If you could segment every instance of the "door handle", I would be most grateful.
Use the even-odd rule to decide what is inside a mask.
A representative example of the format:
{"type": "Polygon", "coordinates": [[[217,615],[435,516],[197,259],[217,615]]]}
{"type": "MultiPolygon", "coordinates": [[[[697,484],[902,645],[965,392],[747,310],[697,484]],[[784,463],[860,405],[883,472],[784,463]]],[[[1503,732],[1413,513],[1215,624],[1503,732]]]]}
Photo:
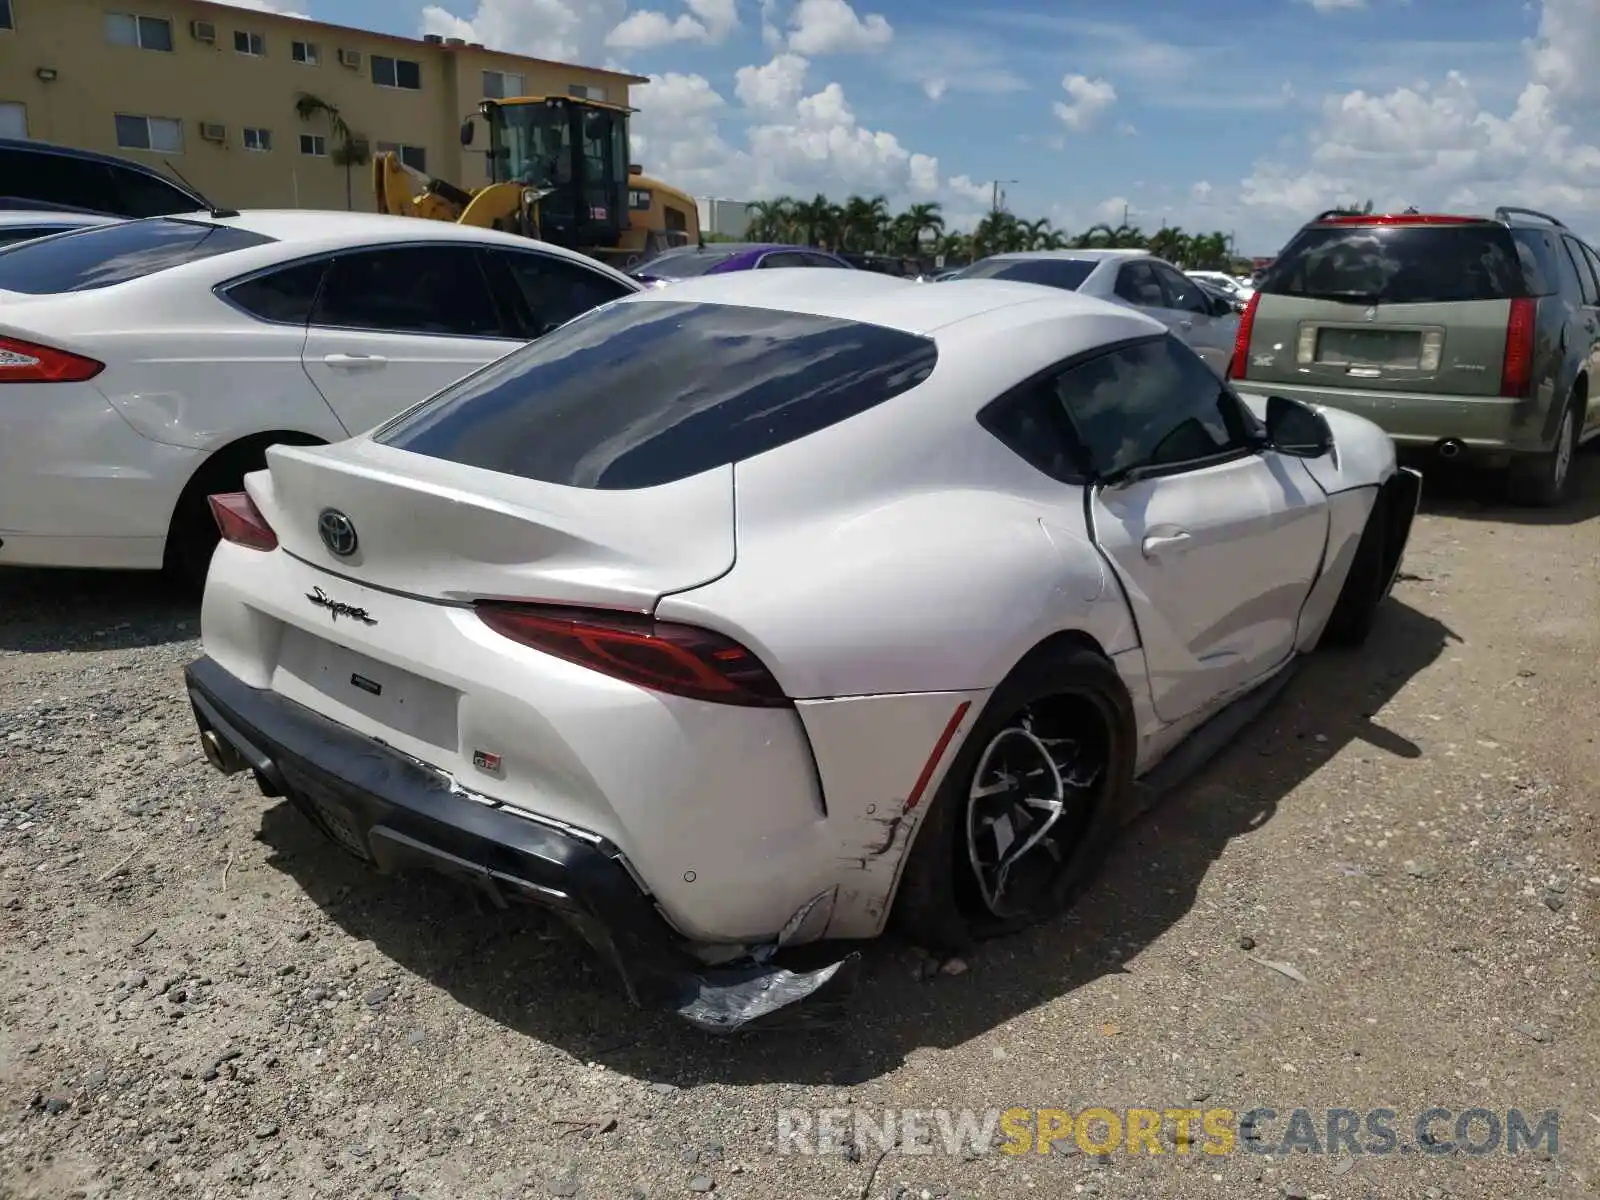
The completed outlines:
{"type": "Polygon", "coordinates": [[[1141,543],[1141,551],[1146,558],[1156,557],[1165,551],[1182,546],[1191,540],[1191,535],[1185,531],[1178,531],[1171,534],[1146,536],[1141,543]]]}
{"type": "Polygon", "coordinates": [[[324,363],[335,368],[358,369],[375,368],[384,366],[388,361],[386,357],[379,355],[358,355],[342,353],[331,353],[323,356],[324,363]]]}
{"type": "Polygon", "coordinates": [[[1187,329],[1193,329],[1193,320],[1186,318],[1179,321],[1180,328],[1187,329]]]}

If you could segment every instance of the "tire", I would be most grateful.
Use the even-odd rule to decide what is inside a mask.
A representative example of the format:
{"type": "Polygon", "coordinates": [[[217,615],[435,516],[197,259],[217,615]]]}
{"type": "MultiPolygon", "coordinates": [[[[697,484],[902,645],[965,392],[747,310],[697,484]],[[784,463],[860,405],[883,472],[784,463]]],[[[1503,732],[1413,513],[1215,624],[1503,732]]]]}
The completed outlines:
{"type": "Polygon", "coordinates": [[[977,941],[1014,932],[1048,918],[1067,907],[1093,877],[1118,826],[1132,786],[1137,734],[1131,700],[1116,669],[1101,653],[1073,643],[1031,655],[997,688],[949,769],[912,844],[895,903],[894,924],[914,943],[940,955],[968,952],[977,941]],[[1017,789],[974,798],[977,785],[1009,769],[1013,778],[1032,779],[1038,797],[1065,801],[1043,839],[1016,859],[1009,876],[996,873],[1001,825],[1017,816],[1013,847],[1025,844],[1050,815],[1045,809],[1020,805],[1017,789]],[[1048,775],[1042,755],[1048,750],[1056,771],[1048,775]]]}
{"type": "Polygon", "coordinates": [[[1387,594],[1389,558],[1388,550],[1389,506],[1391,499],[1388,489],[1380,488],[1369,515],[1348,574],[1318,645],[1351,648],[1362,646],[1370,635],[1379,609],[1387,594]]]}
{"type": "Polygon", "coordinates": [[[1575,395],[1568,400],[1559,420],[1555,444],[1549,451],[1520,457],[1512,463],[1508,480],[1508,494],[1514,504],[1529,507],[1554,507],[1564,502],[1570,492],[1574,473],[1572,467],[1577,448],[1579,406],[1575,395]]]}

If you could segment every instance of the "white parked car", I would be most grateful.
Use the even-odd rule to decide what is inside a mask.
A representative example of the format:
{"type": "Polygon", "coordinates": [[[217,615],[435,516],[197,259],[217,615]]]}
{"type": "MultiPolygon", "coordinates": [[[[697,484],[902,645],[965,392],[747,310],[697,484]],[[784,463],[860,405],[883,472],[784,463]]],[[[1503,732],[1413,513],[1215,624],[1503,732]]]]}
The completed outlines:
{"type": "Polygon", "coordinates": [[[1140,249],[1074,249],[1055,251],[1031,251],[999,254],[984,258],[957,272],[953,279],[1000,279],[1062,288],[1136,308],[1159,320],[1190,346],[1219,376],[1226,371],[1235,347],[1239,319],[1232,306],[1219,303],[1173,265],[1140,249]]]}
{"type": "Polygon", "coordinates": [[[76,230],[117,223],[125,218],[52,210],[0,209],[0,249],[23,242],[76,230]]]}
{"type": "Polygon", "coordinates": [[[1247,302],[1254,293],[1254,287],[1249,283],[1224,272],[1211,270],[1191,270],[1186,272],[1190,277],[1210,284],[1227,292],[1238,301],[1247,302]]]}
{"type": "Polygon", "coordinates": [[[175,569],[201,580],[217,534],[205,496],[237,488],[271,442],[326,443],[363,431],[596,304],[640,290],[627,276],[579,255],[508,234],[410,218],[310,211],[261,211],[229,216],[184,215],[118,223],[0,250],[0,565],[175,569]]]}
{"type": "Polygon", "coordinates": [[[920,944],[948,950],[1049,915],[1174,762],[1177,747],[1215,742],[1218,714],[1259,706],[1319,642],[1361,640],[1399,570],[1421,484],[1367,420],[1274,400],[1243,401],[1160,323],[1122,306],[1035,286],[975,280],[928,287],[870,272],[743,272],[650,291],[590,313],[368,434],[329,447],[273,447],[242,493],[212,498],[223,532],[202,605],[204,655],[186,673],[206,755],[223,772],[253,771],[268,795],[286,795],[331,837],[383,871],[425,865],[566,915],[622,974],[635,998],[726,1029],[850,974],[848,956],[812,972],[780,970],[779,947],[878,935],[894,912],[920,944]]]}

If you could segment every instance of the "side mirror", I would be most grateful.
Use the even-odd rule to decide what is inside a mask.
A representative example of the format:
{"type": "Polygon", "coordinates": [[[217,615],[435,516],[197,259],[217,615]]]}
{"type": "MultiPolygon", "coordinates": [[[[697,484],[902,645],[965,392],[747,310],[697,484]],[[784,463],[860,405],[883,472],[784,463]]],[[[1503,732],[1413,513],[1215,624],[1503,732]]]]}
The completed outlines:
{"type": "Polygon", "coordinates": [[[1273,394],[1267,398],[1266,425],[1268,438],[1273,448],[1286,455],[1309,459],[1322,457],[1333,449],[1334,441],[1332,430],[1323,415],[1304,403],[1273,394]]]}
{"type": "Polygon", "coordinates": [[[1219,296],[1210,298],[1212,315],[1220,317],[1231,315],[1235,310],[1233,301],[1219,296]]]}
{"type": "Polygon", "coordinates": [[[459,134],[460,138],[460,142],[463,147],[471,146],[475,138],[475,128],[474,123],[470,118],[462,122],[459,134]]]}

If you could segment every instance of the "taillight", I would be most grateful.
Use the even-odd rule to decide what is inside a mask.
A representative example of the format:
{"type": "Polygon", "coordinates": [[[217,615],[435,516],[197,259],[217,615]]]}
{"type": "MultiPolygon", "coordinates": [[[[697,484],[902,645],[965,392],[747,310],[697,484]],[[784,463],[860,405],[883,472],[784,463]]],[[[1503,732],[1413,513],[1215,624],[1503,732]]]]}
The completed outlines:
{"type": "Polygon", "coordinates": [[[1535,337],[1536,299],[1524,297],[1511,300],[1506,332],[1500,395],[1507,397],[1525,398],[1531,384],[1535,337]]]}
{"type": "Polygon", "coordinates": [[[748,707],[787,707],[791,703],[767,669],[751,651],[725,636],[693,626],[659,621],[645,615],[559,606],[484,601],[475,606],[480,619],[499,634],[517,642],[643,688],[711,702],[748,707]]]}
{"type": "Polygon", "coordinates": [[[278,547],[278,539],[271,527],[245,491],[208,496],[209,504],[223,539],[231,543],[259,551],[271,551],[278,547]]]}
{"type": "Polygon", "coordinates": [[[1262,294],[1257,292],[1252,294],[1242,314],[1237,328],[1235,345],[1228,373],[1230,379],[1245,379],[1247,374],[1247,363],[1255,316],[1262,294]]]}
{"type": "Polygon", "coordinates": [[[82,382],[92,378],[104,370],[104,363],[50,347],[16,339],[0,337],[0,383],[10,382],[33,383],[82,382]]]}

